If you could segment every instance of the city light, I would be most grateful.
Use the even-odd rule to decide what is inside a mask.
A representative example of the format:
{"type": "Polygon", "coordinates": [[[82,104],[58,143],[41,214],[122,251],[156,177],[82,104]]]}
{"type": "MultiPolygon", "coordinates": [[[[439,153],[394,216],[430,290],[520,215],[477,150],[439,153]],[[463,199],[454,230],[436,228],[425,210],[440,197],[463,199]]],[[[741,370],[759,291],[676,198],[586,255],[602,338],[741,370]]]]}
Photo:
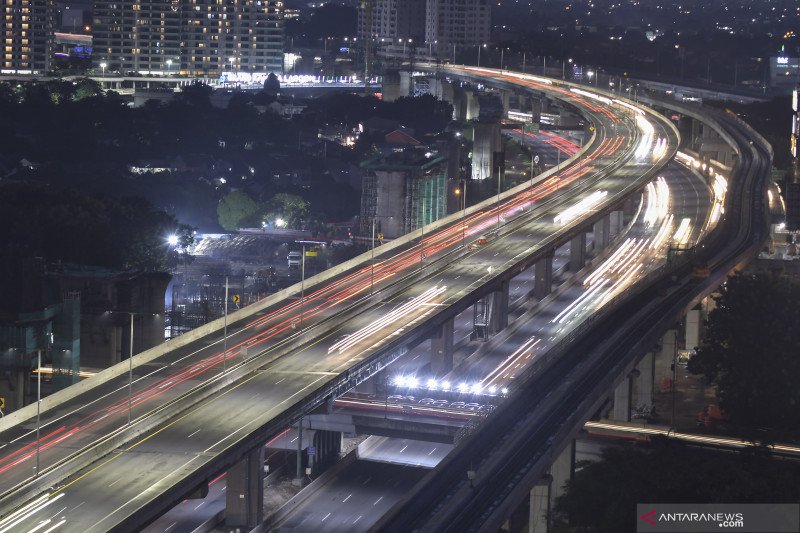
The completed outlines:
{"type": "Polygon", "coordinates": [[[167,237],[167,243],[171,246],[177,246],[179,242],[179,238],[176,234],[172,234],[167,237]]]}

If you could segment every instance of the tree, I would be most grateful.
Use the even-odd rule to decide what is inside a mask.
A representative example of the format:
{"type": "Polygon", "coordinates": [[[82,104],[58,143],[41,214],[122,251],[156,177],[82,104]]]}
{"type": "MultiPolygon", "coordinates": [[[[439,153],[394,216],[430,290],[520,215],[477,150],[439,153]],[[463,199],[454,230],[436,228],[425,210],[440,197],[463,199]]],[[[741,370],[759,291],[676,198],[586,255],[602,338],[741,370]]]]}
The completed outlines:
{"type": "Polygon", "coordinates": [[[767,443],[785,439],[790,440],[800,436],[800,333],[800,285],[783,276],[764,272],[755,274],[740,274],[730,277],[715,299],[717,307],[709,314],[707,332],[697,354],[689,360],[688,371],[702,375],[706,382],[716,384],[720,407],[732,424],[738,427],[746,438],[767,443]]]}
{"type": "Polygon", "coordinates": [[[268,95],[273,96],[277,95],[280,91],[280,82],[274,72],[270,72],[264,82],[264,92],[268,95]]]}
{"type": "Polygon", "coordinates": [[[230,193],[221,200],[217,207],[217,212],[220,225],[225,229],[229,231],[234,231],[244,227],[257,225],[262,213],[262,209],[256,201],[249,195],[245,192],[236,190],[230,193]]]}
{"type": "Polygon", "coordinates": [[[286,225],[291,228],[300,228],[309,215],[309,206],[308,202],[299,196],[287,193],[278,193],[268,203],[268,210],[269,214],[267,216],[270,221],[281,218],[286,221],[286,225]]]}
{"type": "Polygon", "coordinates": [[[213,92],[213,88],[206,84],[200,82],[196,82],[182,88],[182,92],[178,96],[178,100],[184,104],[200,108],[206,108],[210,107],[210,99],[213,92]]]}

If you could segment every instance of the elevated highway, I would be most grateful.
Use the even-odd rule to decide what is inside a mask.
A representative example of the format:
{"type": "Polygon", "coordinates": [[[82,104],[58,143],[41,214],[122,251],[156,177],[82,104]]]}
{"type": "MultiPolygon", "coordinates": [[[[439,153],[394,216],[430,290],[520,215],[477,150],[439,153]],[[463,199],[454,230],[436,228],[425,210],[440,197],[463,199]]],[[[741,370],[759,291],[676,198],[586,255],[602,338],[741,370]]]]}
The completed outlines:
{"type": "Polygon", "coordinates": [[[629,373],[638,358],[650,349],[662,334],[694,302],[717,287],[731,271],[741,267],[755,256],[766,235],[766,181],[772,160],[771,146],[743,122],[727,113],[652,100],[651,104],[692,116],[713,127],[737,154],[724,209],[724,216],[693,253],[655,271],[601,309],[557,345],[539,365],[534,365],[521,386],[466,440],[427,476],[372,529],[376,531],[496,531],[530,495],[559,453],[606,398],[609,390],[629,373]]]}
{"type": "Polygon", "coordinates": [[[32,437],[30,409],[3,424],[0,464],[4,495],[2,524],[34,528],[56,511],[69,529],[99,530],[138,528],[234,464],[310,410],[324,404],[382,368],[476,300],[503,287],[513,275],[552,255],[554,249],[617,207],[628,196],[640,190],[675,153],[678,135],[670,123],[658,115],[553,86],[551,82],[525,80],[525,85],[567,101],[581,110],[596,128],[594,138],[567,167],[507,193],[391,244],[372,266],[367,255],[307,282],[299,299],[285,303],[299,288],[290,289],[233,319],[227,350],[221,350],[220,323],[215,323],[188,337],[133,358],[137,376],[130,404],[132,423],[127,425],[128,403],[124,364],[87,381],[79,393],[52,398],[43,411],[45,429],[38,443],[32,437]],[[562,213],[599,193],[601,198],[566,221],[562,213]],[[32,507],[8,518],[25,498],[46,492],[32,507]],[[31,481],[30,470],[38,446],[41,464],[39,477],[31,481]]]}

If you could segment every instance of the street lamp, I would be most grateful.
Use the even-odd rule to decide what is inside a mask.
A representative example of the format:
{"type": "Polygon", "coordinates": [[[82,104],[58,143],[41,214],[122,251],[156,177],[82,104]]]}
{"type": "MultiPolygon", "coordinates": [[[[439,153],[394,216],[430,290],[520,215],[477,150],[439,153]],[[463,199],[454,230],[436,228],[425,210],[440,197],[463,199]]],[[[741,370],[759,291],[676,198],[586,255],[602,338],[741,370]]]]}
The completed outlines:
{"type": "Polygon", "coordinates": [[[171,70],[172,60],[170,59],[166,60],[166,61],[168,73],[168,78],[171,74],[171,70]]]}
{"type": "Polygon", "coordinates": [[[372,220],[371,247],[371,275],[370,294],[374,294],[374,267],[375,263],[374,258],[375,241],[376,235],[376,219],[381,218],[386,218],[391,219],[394,217],[392,216],[373,215],[372,220]]]}
{"type": "Polygon", "coordinates": [[[570,58],[565,62],[566,61],[562,60],[562,80],[565,80],[565,67],[567,63],[572,64],[573,62],[574,61],[570,58]]]}
{"type": "Polygon", "coordinates": [[[588,84],[591,85],[591,80],[595,73],[593,71],[589,70],[588,72],[587,70],[588,84]]]}
{"type": "Polygon", "coordinates": [[[462,247],[465,246],[466,214],[466,197],[467,195],[466,178],[459,179],[460,187],[454,191],[456,196],[460,196],[461,203],[462,217],[462,247]]]}
{"type": "Polygon", "coordinates": [[[478,49],[477,64],[478,68],[480,66],[481,50],[481,48],[486,48],[487,45],[485,43],[481,45],[478,45],[478,49]]]}
{"type": "Polygon", "coordinates": [[[102,77],[105,77],[105,70],[107,66],[107,63],[103,62],[99,64],[102,70],[102,77]]]}

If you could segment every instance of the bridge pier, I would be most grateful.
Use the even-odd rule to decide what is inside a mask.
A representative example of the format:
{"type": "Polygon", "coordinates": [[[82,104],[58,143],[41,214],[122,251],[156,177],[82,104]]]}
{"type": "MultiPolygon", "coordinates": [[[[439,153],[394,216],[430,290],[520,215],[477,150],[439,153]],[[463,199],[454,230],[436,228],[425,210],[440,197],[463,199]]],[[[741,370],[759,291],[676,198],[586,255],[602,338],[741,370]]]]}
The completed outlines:
{"type": "Polygon", "coordinates": [[[529,533],[547,533],[550,511],[550,497],[552,478],[548,475],[544,475],[536,486],[530,491],[530,496],[529,533]]]}
{"type": "Polygon", "coordinates": [[[538,260],[535,265],[534,291],[533,293],[534,297],[540,300],[549,295],[552,290],[552,278],[553,256],[549,255],[538,260]]]}
{"type": "Polygon", "coordinates": [[[626,422],[630,421],[631,415],[631,376],[629,375],[624,378],[622,382],[617,385],[614,390],[613,407],[611,419],[615,421],[626,422]]]}
{"type": "Polygon", "coordinates": [[[252,451],[238,463],[228,470],[226,478],[226,511],[225,526],[230,527],[241,527],[251,529],[259,525],[263,520],[263,511],[264,447],[260,445],[258,449],[252,451]]]}
{"type": "Polygon", "coordinates": [[[677,355],[677,331],[673,329],[666,331],[661,340],[661,347],[655,358],[655,379],[662,392],[669,392],[672,386],[672,382],[674,378],[674,370],[673,365],[677,355]]]}
{"type": "Polygon", "coordinates": [[[454,321],[455,320],[451,318],[442,325],[435,336],[431,338],[431,370],[434,375],[439,376],[449,373],[453,368],[454,321]]]}
{"type": "Polygon", "coordinates": [[[593,224],[593,238],[594,246],[593,246],[595,253],[599,253],[608,246],[610,239],[610,224],[611,220],[608,214],[593,224]]]}
{"type": "Polygon", "coordinates": [[[637,363],[636,368],[639,373],[634,382],[635,406],[643,406],[651,407],[653,404],[653,395],[654,373],[655,369],[654,362],[654,354],[649,352],[637,363]]]}
{"type": "Polygon", "coordinates": [[[577,272],[585,266],[586,258],[586,233],[582,231],[570,240],[570,253],[569,270],[572,272],[577,272]]]}
{"type": "Polygon", "coordinates": [[[700,305],[688,311],[685,320],[685,348],[690,351],[700,345],[701,310],[700,305]]]}
{"type": "Polygon", "coordinates": [[[309,457],[310,465],[315,476],[320,473],[338,461],[341,450],[342,433],[337,431],[317,430],[314,434],[313,443],[314,455],[309,457]]]}
{"type": "Polygon", "coordinates": [[[492,292],[492,299],[490,329],[490,333],[495,334],[501,331],[508,326],[509,283],[509,281],[504,281],[501,286],[500,290],[492,292]]]}
{"type": "Polygon", "coordinates": [[[624,226],[623,211],[621,210],[616,210],[609,214],[610,226],[610,235],[619,235],[622,231],[624,226]]]}

